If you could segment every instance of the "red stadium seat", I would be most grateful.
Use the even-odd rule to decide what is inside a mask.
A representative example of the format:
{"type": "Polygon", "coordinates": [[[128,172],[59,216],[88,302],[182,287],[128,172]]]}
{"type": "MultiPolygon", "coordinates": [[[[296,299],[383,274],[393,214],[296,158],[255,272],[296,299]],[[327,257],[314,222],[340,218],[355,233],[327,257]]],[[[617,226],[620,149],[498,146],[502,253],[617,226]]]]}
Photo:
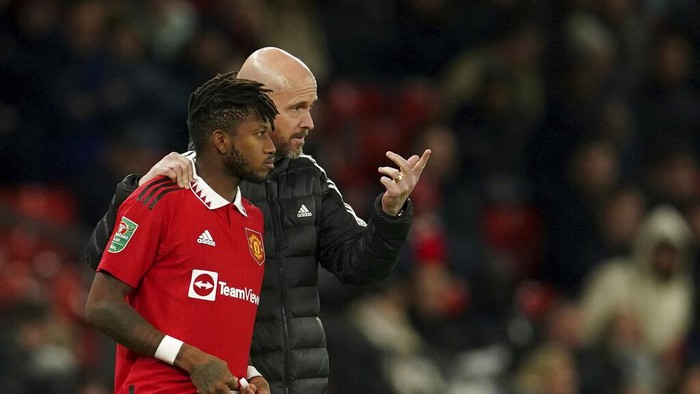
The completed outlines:
{"type": "Polygon", "coordinates": [[[491,249],[499,253],[506,253],[515,264],[514,271],[520,277],[532,277],[537,269],[541,256],[543,237],[543,224],[539,213],[534,206],[525,203],[509,202],[490,203],[483,211],[483,231],[487,245],[491,249]]]}

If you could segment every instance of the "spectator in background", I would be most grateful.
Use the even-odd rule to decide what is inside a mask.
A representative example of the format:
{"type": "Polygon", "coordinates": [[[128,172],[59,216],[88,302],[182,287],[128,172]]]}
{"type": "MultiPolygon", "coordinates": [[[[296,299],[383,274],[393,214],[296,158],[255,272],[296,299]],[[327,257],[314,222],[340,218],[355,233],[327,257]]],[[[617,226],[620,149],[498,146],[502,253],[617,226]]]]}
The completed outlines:
{"type": "Polygon", "coordinates": [[[700,155],[700,141],[697,137],[700,130],[700,112],[696,110],[700,105],[700,93],[697,86],[694,86],[692,78],[698,76],[692,72],[697,71],[694,46],[684,32],[669,29],[662,31],[656,35],[653,46],[652,61],[649,67],[649,73],[634,101],[639,125],[641,146],[643,150],[644,164],[648,165],[671,150],[684,146],[694,157],[700,155]]]}
{"type": "Polygon", "coordinates": [[[545,227],[545,253],[540,276],[560,291],[572,296],[577,296],[584,277],[607,255],[597,219],[606,200],[619,182],[618,167],[618,154],[613,144],[604,139],[589,139],[578,145],[568,163],[565,182],[557,186],[555,181],[540,205],[544,217],[545,227]]]}
{"type": "Polygon", "coordinates": [[[609,394],[628,393],[651,394],[659,392],[662,387],[660,361],[644,344],[642,328],[633,315],[621,313],[612,317],[597,340],[586,344],[579,365],[581,371],[583,392],[593,394],[609,394]]]}
{"type": "Polygon", "coordinates": [[[643,177],[640,170],[642,165],[642,154],[640,145],[639,128],[636,122],[634,107],[630,103],[628,99],[615,96],[609,99],[602,105],[600,116],[600,125],[595,134],[603,138],[607,139],[613,143],[619,153],[620,178],[626,182],[643,183],[643,177]]]}
{"type": "Polygon", "coordinates": [[[653,23],[642,1],[626,0],[609,1],[605,0],[590,0],[579,6],[577,10],[573,10],[573,15],[590,17],[598,22],[600,30],[607,36],[616,49],[613,70],[613,77],[610,82],[609,87],[610,91],[625,97],[635,89],[644,77],[643,73],[646,66],[645,61],[649,57],[650,47],[649,43],[653,32],[653,23]]]}
{"type": "MultiPolygon", "coordinates": [[[[518,110],[516,77],[510,70],[497,66],[482,69],[482,74],[478,76],[480,85],[472,98],[455,109],[451,125],[458,137],[459,151],[461,157],[462,177],[475,179],[486,188],[501,178],[522,189],[522,185],[525,181],[523,172],[525,160],[524,148],[533,130],[532,125],[525,120],[522,113],[518,110]]],[[[526,191],[519,191],[520,198],[525,197],[526,191]]]]}
{"type": "Polygon", "coordinates": [[[623,185],[614,189],[605,199],[598,215],[599,231],[603,245],[605,257],[610,257],[624,255],[628,255],[631,251],[646,211],[647,202],[646,197],[641,189],[633,185],[623,185]]]}
{"type": "Polygon", "coordinates": [[[430,146],[432,151],[441,158],[440,162],[426,168],[427,176],[414,190],[414,198],[416,206],[415,229],[412,236],[412,256],[410,266],[402,267],[406,270],[414,269],[416,263],[427,256],[419,250],[429,250],[430,260],[436,261],[440,264],[446,264],[461,274],[468,272],[470,267],[474,265],[473,257],[476,251],[466,252],[469,248],[476,249],[477,223],[473,220],[465,219],[463,215],[477,215],[470,211],[479,207],[465,207],[457,213],[447,208],[454,201],[464,201],[466,195],[472,192],[468,187],[454,180],[460,176],[461,167],[459,161],[460,151],[455,134],[447,125],[437,123],[429,125],[421,132],[416,134],[413,146],[430,146]]]}
{"type": "Polygon", "coordinates": [[[48,303],[30,301],[28,302],[18,302],[0,321],[0,382],[4,394],[26,394],[40,392],[50,394],[74,394],[77,390],[79,361],[74,348],[76,339],[72,337],[70,327],[53,314],[48,303]]]}
{"type": "Polygon", "coordinates": [[[575,155],[574,151],[587,140],[599,137],[601,111],[608,93],[606,87],[613,74],[617,49],[608,31],[597,18],[585,14],[571,13],[563,16],[560,27],[550,37],[554,42],[549,54],[557,58],[550,60],[550,73],[547,77],[547,97],[541,121],[527,148],[528,168],[528,176],[532,184],[537,202],[545,211],[565,186],[569,175],[568,171],[561,171],[575,155]]]}
{"type": "Polygon", "coordinates": [[[651,206],[669,204],[684,212],[694,201],[700,199],[700,163],[698,163],[698,156],[687,147],[676,147],[659,154],[656,159],[652,162],[648,172],[647,185],[651,206]]]}
{"type": "MultiPolygon", "coordinates": [[[[588,279],[582,298],[584,333],[587,343],[598,342],[606,335],[606,327],[615,326],[621,317],[630,320],[629,324],[638,327],[641,351],[650,353],[662,363],[669,373],[680,366],[680,356],[678,352],[684,342],[690,326],[693,294],[691,273],[693,260],[692,254],[694,250],[692,234],[687,222],[680,212],[669,206],[661,206],[654,209],[646,216],[635,242],[633,251],[627,256],[606,261],[588,279]]],[[[661,379],[674,379],[673,375],[661,379]]]]}
{"type": "Polygon", "coordinates": [[[572,354],[565,349],[554,345],[545,345],[534,350],[530,355],[526,357],[521,367],[515,374],[513,389],[516,394],[576,394],[580,392],[579,377],[576,366],[576,362],[572,354]]]}
{"type": "Polygon", "coordinates": [[[139,24],[143,28],[153,54],[154,58],[169,63],[180,51],[187,41],[191,39],[199,27],[198,15],[191,1],[183,0],[170,0],[166,1],[154,0],[147,0],[139,7],[133,7],[132,11],[138,10],[140,15],[136,19],[141,19],[148,22],[139,24]]]}
{"type": "Polygon", "coordinates": [[[692,271],[693,277],[693,287],[694,291],[693,298],[692,328],[689,330],[687,339],[686,360],[687,364],[691,367],[694,365],[700,365],[700,201],[696,200],[686,207],[685,214],[694,237],[694,256],[695,258],[692,271]]]}
{"type": "Polygon", "coordinates": [[[453,115],[459,106],[472,103],[477,104],[481,92],[490,91],[482,87],[482,83],[498,82],[498,80],[488,80],[483,77],[495,77],[494,73],[507,76],[510,80],[502,81],[508,84],[508,97],[511,101],[509,111],[521,120],[523,128],[527,130],[539,122],[545,103],[545,88],[541,66],[541,55],[545,49],[542,29],[536,22],[527,20],[520,16],[521,20],[514,17],[496,34],[480,46],[466,49],[448,63],[440,74],[442,89],[445,95],[445,111],[448,116],[453,115]]]}
{"type": "MultiPolygon", "coordinates": [[[[388,283],[376,291],[368,294],[349,306],[346,321],[360,335],[362,346],[351,349],[344,346],[339,349],[342,353],[349,352],[358,364],[346,365],[350,370],[334,372],[338,375],[354,376],[353,371],[365,369],[367,363],[378,366],[380,370],[371,372],[370,377],[374,376],[369,390],[376,393],[387,392],[400,394],[417,393],[431,393],[444,390],[446,386],[445,377],[441,372],[441,367],[432,356],[433,351],[429,343],[413,326],[408,312],[410,306],[418,296],[411,296],[413,292],[406,283],[404,278],[392,278],[388,283]],[[358,349],[366,349],[366,355],[357,354],[358,349]],[[386,391],[375,390],[375,381],[379,388],[383,387],[386,391]]],[[[351,393],[368,390],[366,376],[346,380],[352,389],[344,388],[338,389],[338,393],[351,393]]],[[[432,294],[423,294],[432,299],[432,294]]]]}

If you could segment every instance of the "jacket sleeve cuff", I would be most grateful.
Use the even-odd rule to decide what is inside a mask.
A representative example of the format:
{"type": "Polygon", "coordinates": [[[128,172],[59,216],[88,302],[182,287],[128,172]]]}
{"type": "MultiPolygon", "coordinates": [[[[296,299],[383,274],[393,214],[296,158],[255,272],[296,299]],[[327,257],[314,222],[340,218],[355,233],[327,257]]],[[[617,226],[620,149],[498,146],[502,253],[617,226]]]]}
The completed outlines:
{"type": "Polygon", "coordinates": [[[395,216],[389,214],[384,211],[382,207],[381,202],[383,194],[381,194],[375,199],[374,208],[377,215],[389,221],[393,220],[398,221],[410,220],[413,215],[413,206],[412,202],[410,198],[408,198],[397,215],[395,216]]]}
{"type": "Polygon", "coordinates": [[[379,195],[375,201],[371,221],[376,230],[386,239],[406,239],[411,226],[413,215],[413,205],[410,199],[406,201],[399,215],[393,216],[383,211],[381,204],[382,195],[379,195]]]}

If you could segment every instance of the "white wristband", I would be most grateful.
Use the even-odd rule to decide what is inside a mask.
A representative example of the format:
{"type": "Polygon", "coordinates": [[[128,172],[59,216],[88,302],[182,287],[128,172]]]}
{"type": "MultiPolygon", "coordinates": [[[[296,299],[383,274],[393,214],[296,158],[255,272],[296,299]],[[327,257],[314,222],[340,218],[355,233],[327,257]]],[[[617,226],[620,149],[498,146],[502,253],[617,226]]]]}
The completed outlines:
{"type": "Polygon", "coordinates": [[[247,369],[247,380],[251,380],[253,378],[258,376],[262,376],[262,375],[254,366],[250,366],[250,364],[247,369]]]}
{"type": "Polygon", "coordinates": [[[183,342],[175,338],[165,335],[158,347],[154,355],[154,357],[171,365],[173,365],[178,354],[183,344],[183,342]]]}

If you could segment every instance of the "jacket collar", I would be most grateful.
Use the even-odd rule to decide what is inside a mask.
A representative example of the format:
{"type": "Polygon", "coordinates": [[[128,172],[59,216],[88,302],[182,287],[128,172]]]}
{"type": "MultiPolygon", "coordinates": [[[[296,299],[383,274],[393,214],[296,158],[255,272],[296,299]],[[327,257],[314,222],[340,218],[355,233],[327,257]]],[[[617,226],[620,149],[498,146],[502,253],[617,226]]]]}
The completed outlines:
{"type": "Polygon", "coordinates": [[[271,178],[276,176],[286,171],[286,169],[288,166],[291,160],[287,157],[283,157],[275,161],[274,166],[274,167],[270,172],[267,178],[271,178]]]}

